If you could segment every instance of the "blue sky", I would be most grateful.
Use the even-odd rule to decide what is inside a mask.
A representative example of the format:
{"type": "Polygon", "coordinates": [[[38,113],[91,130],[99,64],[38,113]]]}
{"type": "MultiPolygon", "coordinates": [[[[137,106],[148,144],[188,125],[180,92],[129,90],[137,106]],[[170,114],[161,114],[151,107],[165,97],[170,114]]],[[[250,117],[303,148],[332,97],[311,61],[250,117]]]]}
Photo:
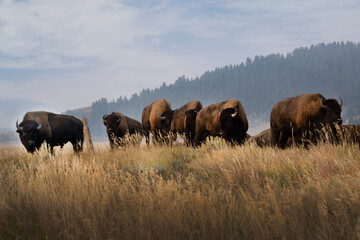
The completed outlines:
{"type": "Polygon", "coordinates": [[[17,116],[22,116],[26,110],[35,110],[40,106],[58,112],[80,107],[89,106],[93,101],[102,97],[117,99],[121,95],[130,96],[144,88],[155,88],[164,82],[172,84],[179,76],[196,77],[208,70],[230,64],[239,64],[249,57],[281,52],[285,54],[299,47],[303,47],[322,42],[328,43],[336,41],[360,41],[360,1],[354,0],[306,0],[302,1],[258,0],[249,1],[235,0],[198,1],[106,0],[26,0],[22,1],[0,0],[0,101],[0,125],[12,122],[14,117],[7,114],[4,104],[22,101],[36,104],[22,108],[18,106],[17,116]]]}

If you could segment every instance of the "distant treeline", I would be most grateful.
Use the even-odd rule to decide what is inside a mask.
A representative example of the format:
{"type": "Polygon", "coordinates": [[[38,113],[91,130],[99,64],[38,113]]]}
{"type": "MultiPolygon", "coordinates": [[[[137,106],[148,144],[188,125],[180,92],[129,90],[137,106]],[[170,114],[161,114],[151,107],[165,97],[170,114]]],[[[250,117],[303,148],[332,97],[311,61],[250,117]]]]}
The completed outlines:
{"type": "Polygon", "coordinates": [[[184,76],[180,77],[172,84],[168,85],[164,83],[158,88],[152,89],[143,89],[139,94],[135,93],[129,98],[121,97],[115,101],[108,102],[106,97],[96,101],[91,105],[92,111],[85,112],[69,110],[65,113],[81,117],[87,117],[93,135],[97,137],[105,136],[105,128],[102,123],[102,116],[113,111],[119,111],[138,120],[141,120],[141,113],[144,107],[159,98],[165,98],[172,104],[172,108],[175,109],[192,100],[200,100],[204,106],[231,98],[239,99],[243,105],[250,121],[261,118],[268,120],[272,106],[279,100],[303,93],[321,93],[327,98],[337,98],[341,96],[344,102],[342,118],[352,124],[360,124],[360,44],[349,42],[336,42],[329,44],[323,43],[309,47],[301,47],[286,55],[278,54],[271,54],[267,56],[257,56],[253,59],[247,58],[245,62],[237,65],[231,65],[219,68],[212,71],[207,71],[201,76],[194,79],[189,79],[184,76]]]}

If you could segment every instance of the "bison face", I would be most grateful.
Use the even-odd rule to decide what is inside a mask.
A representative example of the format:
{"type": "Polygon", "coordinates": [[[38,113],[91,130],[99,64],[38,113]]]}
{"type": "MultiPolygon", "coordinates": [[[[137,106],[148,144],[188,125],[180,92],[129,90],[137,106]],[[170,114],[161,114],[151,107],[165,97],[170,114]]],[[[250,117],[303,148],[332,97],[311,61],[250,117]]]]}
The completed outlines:
{"type": "Polygon", "coordinates": [[[327,99],[329,100],[324,100],[320,109],[322,116],[323,123],[332,125],[336,123],[337,124],[341,125],[342,124],[341,111],[342,99],[340,104],[334,99],[327,99]]]}
{"type": "Polygon", "coordinates": [[[168,110],[168,111],[163,112],[160,116],[158,112],[157,114],[160,122],[160,129],[165,132],[167,133],[170,132],[171,123],[173,118],[174,112],[176,111],[172,110],[168,110]]]}
{"type": "Polygon", "coordinates": [[[114,114],[110,114],[112,115],[104,115],[103,118],[103,122],[106,127],[109,137],[115,135],[121,122],[121,116],[114,114]]]}
{"type": "Polygon", "coordinates": [[[38,149],[41,145],[41,141],[38,140],[39,130],[41,127],[41,123],[40,126],[37,122],[30,120],[22,122],[19,126],[17,120],[16,125],[17,129],[16,131],[19,135],[21,141],[23,145],[24,145],[28,152],[34,152],[37,147],[38,149]]]}
{"type": "Polygon", "coordinates": [[[226,140],[231,141],[235,141],[240,143],[244,138],[245,137],[241,135],[243,131],[242,132],[243,124],[242,119],[238,117],[238,112],[236,108],[228,108],[223,110],[220,114],[220,136],[224,137],[226,140]]]}

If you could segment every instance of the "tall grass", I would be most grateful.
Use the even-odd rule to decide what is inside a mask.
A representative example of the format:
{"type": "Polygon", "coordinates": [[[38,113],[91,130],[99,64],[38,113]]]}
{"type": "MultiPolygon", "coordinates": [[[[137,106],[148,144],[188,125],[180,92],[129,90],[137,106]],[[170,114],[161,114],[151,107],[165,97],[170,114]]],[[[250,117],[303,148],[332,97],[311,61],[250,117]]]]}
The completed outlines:
{"type": "Polygon", "coordinates": [[[57,152],[54,157],[43,150],[33,155],[27,154],[20,148],[0,148],[0,239],[7,239],[356,239],[360,238],[360,154],[358,146],[321,144],[306,150],[302,148],[283,150],[272,148],[259,148],[254,145],[248,145],[231,147],[221,141],[214,140],[196,149],[188,148],[182,145],[140,147],[132,145],[111,152],[107,147],[96,147],[95,153],[73,154],[69,151],[57,152]]]}

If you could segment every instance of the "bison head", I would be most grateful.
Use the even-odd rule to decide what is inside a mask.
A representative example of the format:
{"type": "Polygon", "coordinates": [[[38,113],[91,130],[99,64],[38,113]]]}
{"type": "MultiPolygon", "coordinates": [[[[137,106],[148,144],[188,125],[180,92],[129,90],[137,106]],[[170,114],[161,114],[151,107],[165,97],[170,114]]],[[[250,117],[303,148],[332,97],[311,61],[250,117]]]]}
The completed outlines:
{"type": "Polygon", "coordinates": [[[341,98],[340,99],[340,105],[337,100],[333,99],[322,100],[320,103],[321,107],[320,108],[321,119],[323,124],[328,124],[332,125],[336,123],[337,124],[341,125],[342,123],[341,112],[341,108],[343,104],[343,102],[341,98]]]}
{"type": "Polygon", "coordinates": [[[241,144],[244,140],[245,136],[241,135],[243,134],[243,130],[244,124],[241,118],[238,117],[239,115],[237,108],[227,108],[220,112],[220,110],[219,109],[220,119],[220,136],[224,137],[226,140],[231,141],[235,141],[241,144]]]}
{"type": "Polygon", "coordinates": [[[116,114],[112,114],[108,115],[104,115],[103,118],[103,122],[106,127],[107,132],[109,136],[112,135],[116,135],[116,133],[120,124],[122,119],[120,115],[116,114]]]}
{"type": "Polygon", "coordinates": [[[165,132],[167,133],[170,132],[171,123],[172,121],[175,110],[169,110],[164,112],[160,115],[157,111],[157,115],[159,119],[160,125],[160,129],[165,132]]]}
{"type": "Polygon", "coordinates": [[[18,121],[16,121],[16,126],[17,130],[16,131],[19,135],[21,141],[23,145],[24,145],[28,152],[32,152],[31,153],[35,151],[35,149],[40,147],[42,143],[43,142],[39,140],[39,130],[41,127],[41,123],[40,125],[35,121],[31,120],[27,120],[18,124],[18,121]]]}

